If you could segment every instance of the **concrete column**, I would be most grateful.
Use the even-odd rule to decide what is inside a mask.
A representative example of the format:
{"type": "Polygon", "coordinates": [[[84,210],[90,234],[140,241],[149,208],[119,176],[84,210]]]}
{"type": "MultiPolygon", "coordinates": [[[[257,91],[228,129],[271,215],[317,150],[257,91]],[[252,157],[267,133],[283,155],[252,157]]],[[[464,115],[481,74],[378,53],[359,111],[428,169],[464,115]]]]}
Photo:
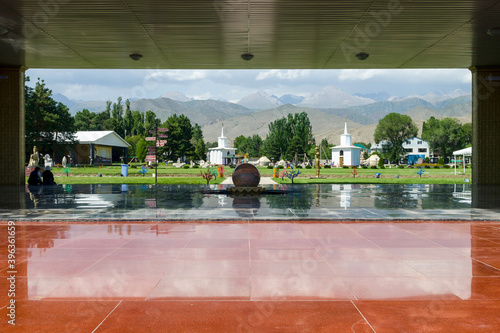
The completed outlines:
{"type": "Polygon", "coordinates": [[[472,125],[473,129],[472,148],[472,180],[473,184],[472,193],[472,206],[475,208],[498,208],[500,204],[500,87],[500,67],[497,66],[471,67],[472,77],[472,125]]]}
{"type": "Polygon", "coordinates": [[[500,185],[500,67],[476,67],[471,68],[472,74],[472,118],[473,134],[472,145],[473,149],[472,160],[472,180],[473,184],[484,185],[500,185]]]}
{"type": "Polygon", "coordinates": [[[0,185],[21,185],[25,183],[24,169],[25,165],[25,116],[24,93],[24,73],[26,69],[25,67],[0,68],[0,157],[0,185]]]}

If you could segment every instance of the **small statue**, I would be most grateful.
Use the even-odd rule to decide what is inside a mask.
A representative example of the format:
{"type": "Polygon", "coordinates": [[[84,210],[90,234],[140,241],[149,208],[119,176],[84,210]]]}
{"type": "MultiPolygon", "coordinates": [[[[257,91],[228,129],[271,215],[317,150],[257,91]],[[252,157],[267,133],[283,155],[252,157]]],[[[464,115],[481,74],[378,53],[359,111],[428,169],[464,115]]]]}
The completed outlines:
{"type": "Polygon", "coordinates": [[[30,160],[28,164],[28,166],[38,166],[39,164],[39,155],[38,150],[36,146],[34,146],[33,149],[33,154],[30,155],[30,160]]]}
{"type": "Polygon", "coordinates": [[[315,153],[315,161],[314,161],[316,172],[316,177],[319,177],[320,173],[320,157],[319,150],[318,146],[316,146],[315,153]]]}
{"type": "Polygon", "coordinates": [[[67,166],[67,160],[65,155],[62,160],[62,164],[63,168],[66,168],[67,166]]]}
{"type": "Polygon", "coordinates": [[[44,157],[44,167],[53,167],[53,163],[52,159],[49,154],[46,154],[44,157]]]}

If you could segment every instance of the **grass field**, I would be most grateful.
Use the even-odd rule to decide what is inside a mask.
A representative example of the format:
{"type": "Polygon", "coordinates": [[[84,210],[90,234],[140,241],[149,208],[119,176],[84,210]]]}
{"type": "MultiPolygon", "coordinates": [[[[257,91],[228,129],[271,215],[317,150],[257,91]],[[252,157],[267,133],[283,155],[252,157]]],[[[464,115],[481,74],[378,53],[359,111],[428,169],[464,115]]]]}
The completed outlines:
{"type": "MultiPolygon", "coordinates": [[[[471,168],[466,169],[465,176],[462,169],[457,169],[457,176],[453,168],[425,169],[421,178],[417,173],[419,169],[393,167],[382,169],[366,169],[358,168],[358,173],[354,179],[352,173],[353,169],[335,168],[327,169],[323,168],[320,172],[320,178],[315,178],[315,169],[298,169],[301,173],[293,182],[297,184],[338,183],[357,183],[386,184],[390,183],[399,184],[460,184],[471,177],[471,168]],[[379,178],[374,177],[377,173],[381,174],[379,178]]],[[[141,165],[133,164],[128,170],[128,177],[121,177],[121,165],[84,167],[70,167],[69,177],[65,175],[63,167],[54,167],[53,172],[57,183],[64,184],[154,184],[156,180],[153,176],[155,169],[149,169],[145,176],[139,173],[141,165]]],[[[158,184],[207,184],[199,173],[207,169],[197,168],[177,168],[160,164],[158,168],[158,184]]],[[[225,167],[224,176],[210,181],[210,184],[220,184],[227,177],[231,177],[233,169],[225,167]]],[[[273,177],[273,170],[265,167],[258,167],[262,177],[273,177]]],[[[289,179],[276,178],[275,181],[279,183],[292,183],[289,179]]]]}

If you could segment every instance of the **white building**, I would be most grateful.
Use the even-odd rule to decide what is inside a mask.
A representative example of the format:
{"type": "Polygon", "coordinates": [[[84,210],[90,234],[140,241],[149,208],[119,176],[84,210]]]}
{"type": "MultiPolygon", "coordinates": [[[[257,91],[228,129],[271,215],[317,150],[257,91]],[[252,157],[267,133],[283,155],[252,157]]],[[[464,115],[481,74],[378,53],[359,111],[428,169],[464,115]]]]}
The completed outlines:
{"type": "Polygon", "coordinates": [[[352,138],[350,134],[348,134],[347,127],[347,122],[345,122],[344,134],[341,135],[341,142],[339,146],[332,147],[332,159],[334,166],[338,167],[347,166],[359,166],[360,162],[361,148],[352,145],[352,138]]]}
{"type": "Polygon", "coordinates": [[[226,165],[233,164],[235,159],[235,153],[236,149],[234,148],[227,147],[227,139],[224,135],[223,130],[223,126],[222,128],[221,135],[218,139],[218,147],[214,148],[209,148],[208,157],[210,164],[221,165],[226,165]]]}
{"type": "MultiPolygon", "coordinates": [[[[412,137],[404,142],[402,146],[404,150],[405,155],[402,162],[411,165],[416,164],[419,158],[425,159],[426,157],[430,157],[430,150],[428,142],[423,140],[418,137],[412,137]]],[[[376,151],[383,152],[383,147],[387,142],[385,139],[378,144],[374,144],[370,147],[372,152],[376,151]]]]}

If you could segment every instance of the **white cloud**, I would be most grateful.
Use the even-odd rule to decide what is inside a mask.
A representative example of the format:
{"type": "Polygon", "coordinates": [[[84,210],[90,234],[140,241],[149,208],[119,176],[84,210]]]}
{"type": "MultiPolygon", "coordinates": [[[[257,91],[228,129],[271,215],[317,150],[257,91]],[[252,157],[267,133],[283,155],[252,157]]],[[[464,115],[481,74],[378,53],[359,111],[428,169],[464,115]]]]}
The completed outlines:
{"type": "Polygon", "coordinates": [[[264,80],[270,78],[276,78],[284,80],[292,80],[309,75],[310,70],[270,70],[266,71],[263,71],[258,74],[256,78],[256,80],[264,80]]]}
{"type": "Polygon", "coordinates": [[[206,78],[207,71],[201,70],[167,70],[169,71],[163,70],[158,70],[146,76],[145,80],[156,80],[160,81],[164,79],[178,81],[187,81],[200,80],[206,78]]]}
{"type": "Polygon", "coordinates": [[[344,70],[340,70],[339,77],[338,77],[340,81],[359,80],[365,80],[370,79],[376,76],[380,76],[386,74],[387,70],[381,69],[342,69],[344,70]]]}

